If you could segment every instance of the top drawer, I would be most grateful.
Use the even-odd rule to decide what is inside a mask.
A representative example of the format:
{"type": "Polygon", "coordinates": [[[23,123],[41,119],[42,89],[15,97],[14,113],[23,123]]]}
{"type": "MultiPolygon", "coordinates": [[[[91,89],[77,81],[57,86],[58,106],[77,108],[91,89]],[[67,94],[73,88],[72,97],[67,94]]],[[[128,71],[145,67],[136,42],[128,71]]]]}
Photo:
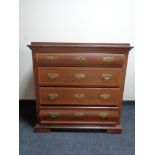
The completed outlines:
{"type": "Polygon", "coordinates": [[[36,59],[37,65],[42,66],[104,66],[108,67],[109,66],[118,67],[122,66],[125,60],[125,55],[123,54],[119,54],[101,53],[36,53],[36,59]]]}

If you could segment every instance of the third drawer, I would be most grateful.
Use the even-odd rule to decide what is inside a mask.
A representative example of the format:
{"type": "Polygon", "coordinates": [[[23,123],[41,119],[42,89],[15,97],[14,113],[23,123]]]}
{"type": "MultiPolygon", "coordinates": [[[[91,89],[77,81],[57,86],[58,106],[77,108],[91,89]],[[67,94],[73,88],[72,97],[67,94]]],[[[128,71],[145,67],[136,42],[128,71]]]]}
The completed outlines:
{"type": "Polygon", "coordinates": [[[39,103],[42,105],[98,105],[102,106],[106,105],[117,106],[119,102],[120,96],[120,89],[118,88],[73,88],[55,87],[40,87],[39,90],[39,103]]]}

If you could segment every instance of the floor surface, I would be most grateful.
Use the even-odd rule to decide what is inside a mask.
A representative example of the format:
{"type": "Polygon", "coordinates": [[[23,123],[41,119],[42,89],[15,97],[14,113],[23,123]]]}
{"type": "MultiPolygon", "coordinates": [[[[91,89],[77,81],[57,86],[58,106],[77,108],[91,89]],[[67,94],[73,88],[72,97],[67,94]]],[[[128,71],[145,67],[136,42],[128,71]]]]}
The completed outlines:
{"type": "Polygon", "coordinates": [[[19,140],[20,144],[19,152],[20,150],[20,155],[134,155],[135,144],[134,139],[135,114],[135,110],[134,104],[124,104],[122,111],[122,124],[123,130],[122,134],[107,134],[103,132],[91,131],[76,132],[72,131],[68,132],[64,131],[62,132],[58,131],[47,133],[33,133],[33,127],[35,123],[35,107],[33,104],[25,105],[20,105],[20,126],[19,130],[20,138],[19,140]]]}

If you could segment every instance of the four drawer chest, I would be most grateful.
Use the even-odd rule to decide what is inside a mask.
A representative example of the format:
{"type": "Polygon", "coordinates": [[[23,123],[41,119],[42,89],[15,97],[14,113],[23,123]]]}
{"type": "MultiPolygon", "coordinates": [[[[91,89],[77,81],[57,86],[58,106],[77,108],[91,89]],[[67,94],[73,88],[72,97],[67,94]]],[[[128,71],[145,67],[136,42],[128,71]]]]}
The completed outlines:
{"type": "Polygon", "coordinates": [[[107,133],[121,133],[122,128],[120,123],[121,117],[121,113],[122,101],[125,78],[127,64],[128,54],[132,47],[128,44],[115,44],[93,43],[67,43],[45,42],[33,42],[28,46],[32,51],[34,76],[36,100],[36,112],[37,122],[35,128],[34,128],[36,132],[48,132],[52,129],[97,129],[106,130],[107,133]]]}

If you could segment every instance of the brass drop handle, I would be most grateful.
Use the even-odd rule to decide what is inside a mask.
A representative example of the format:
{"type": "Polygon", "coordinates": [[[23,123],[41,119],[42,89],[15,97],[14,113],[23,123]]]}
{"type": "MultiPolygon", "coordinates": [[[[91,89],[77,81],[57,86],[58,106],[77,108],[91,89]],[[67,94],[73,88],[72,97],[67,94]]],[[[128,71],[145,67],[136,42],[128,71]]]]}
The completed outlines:
{"type": "Polygon", "coordinates": [[[58,98],[59,95],[55,93],[52,93],[48,95],[49,99],[54,100],[57,98],[58,98]]]}
{"type": "Polygon", "coordinates": [[[76,93],[75,96],[76,99],[80,100],[85,97],[85,95],[81,93],[76,93]]]}
{"type": "Polygon", "coordinates": [[[83,73],[79,73],[75,74],[75,77],[78,79],[82,79],[86,77],[87,76],[83,73]]]}
{"type": "Polygon", "coordinates": [[[75,60],[82,62],[82,61],[86,61],[86,58],[83,56],[77,56],[76,55],[75,60]]]}
{"type": "Polygon", "coordinates": [[[58,74],[56,73],[48,73],[48,78],[51,79],[56,79],[58,76],[58,74]]]}
{"type": "Polygon", "coordinates": [[[102,61],[109,62],[114,61],[115,57],[111,56],[104,56],[103,58],[102,56],[102,61]]]}
{"type": "Polygon", "coordinates": [[[102,79],[107,80],[108,80],[112,79],[112,74],[103,74],[101,75],[102,79]]]}
{"type": "Polygon", "coordinates": [[[47,56],[47,60],[49,61],[53,61],[57,60],[57,57],[55,56],[47,56]]]}
{"type": "Polygon", "coordinates": [[[106,112],[102,112],[98,114],[100,115],[99,116],[103,118],[107,118],[109,114],[106,112]]]}
{"type": "Polygon", "coordinates": [[[49,116],[53,118],[57,118],[59,114],[58,112],[51,112],[50,111],[49,116]]]}
{"type": "Polygon", "coordinates": [[[109,94],[102,94],[101,93],[100,98],[106,100],[111,98],[111,95],[109,94]]]}
{"type": "Polygon", "coordinates": [[[75,111],[74,116],[79,117],[83,117],[84,115],[84,113],[80,112],[76,112],[75,111]]]}

